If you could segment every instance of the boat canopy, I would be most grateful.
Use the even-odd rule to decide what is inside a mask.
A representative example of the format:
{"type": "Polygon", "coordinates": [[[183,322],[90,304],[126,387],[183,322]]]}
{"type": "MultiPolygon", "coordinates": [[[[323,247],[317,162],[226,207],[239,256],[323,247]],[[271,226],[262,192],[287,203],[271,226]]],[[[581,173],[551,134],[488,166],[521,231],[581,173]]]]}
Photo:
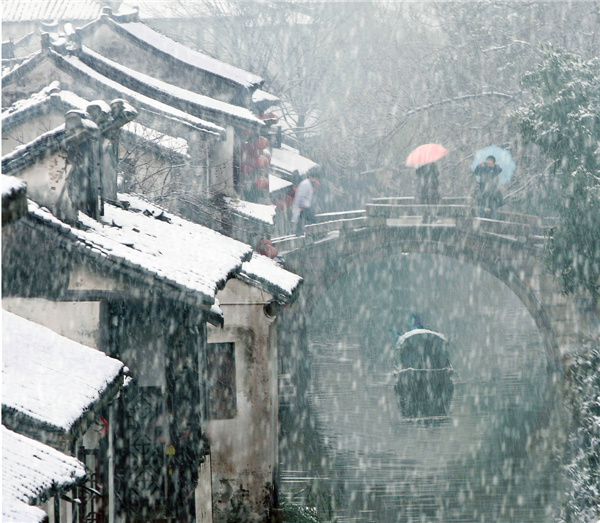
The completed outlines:
{"type": "Polygon", "coordinates": [[[396,344],[395,365],[403,368],[424,369],[442,369],[450,366],[448,354],[446,348],[448,341],[446,337],[439,333],[426,329],[414,329],[400,336],[396,344]]]}

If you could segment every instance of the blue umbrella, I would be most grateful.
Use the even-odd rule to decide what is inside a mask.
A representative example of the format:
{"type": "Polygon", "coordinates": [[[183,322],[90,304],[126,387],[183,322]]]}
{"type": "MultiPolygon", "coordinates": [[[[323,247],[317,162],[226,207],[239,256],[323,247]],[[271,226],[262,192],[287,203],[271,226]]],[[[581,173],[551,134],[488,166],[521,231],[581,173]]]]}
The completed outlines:
{"type": "Polygon", "coordinates": [[[496,160],[496,164],[500,166],[502,169],[498,179],[500,184],[507,184],[510,180],[513,174],[516,169],[516,165],[513,160],[511,153],[507,150],[495,145],[492,145],[479,150],[475,155],[471,168],[474,171],[479,164],[484,161],[489,156],[494,156],[496,160]]]}

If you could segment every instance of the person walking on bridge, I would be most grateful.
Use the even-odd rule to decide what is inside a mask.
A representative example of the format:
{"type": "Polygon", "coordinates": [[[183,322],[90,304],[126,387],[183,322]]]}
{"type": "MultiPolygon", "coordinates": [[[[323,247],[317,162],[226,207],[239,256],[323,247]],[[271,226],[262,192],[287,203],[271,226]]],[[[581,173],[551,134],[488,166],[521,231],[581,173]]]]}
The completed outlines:
{"type": "Polygon", "coordinates": [[[292,216],[291,221],[296,227],[295,232],[296,236],[302,236],[304,233],[304,225],[316,222],[312,205],[315,191],[320,185],[316,175],[313,175],[308,178],[304,179],[298,186],[295,193],[292,208],[292,216]]]}
{"type": "Polygon", "coordinates": [[[417,200],[419,204],[438,204],[441,200],[439,189],[439,171],[435,162],[431,162],[416,169],[417,182],[418,186],[417,195],[417,200]]]}
{"type": "Polygon", "coordinates": [[[485,162],[481,162],[476,168],[474,172],[476,179],[479,183],[480,194],[479,199],[479,216],[483,218],[486,208],[490,207],[490,218],[496,220],[497,218],[497,210],[502,204],[502,194],[499,187],[499,176],[503,169],[496,163],[496,158],[491,155],[486,158],[485,162]]]}

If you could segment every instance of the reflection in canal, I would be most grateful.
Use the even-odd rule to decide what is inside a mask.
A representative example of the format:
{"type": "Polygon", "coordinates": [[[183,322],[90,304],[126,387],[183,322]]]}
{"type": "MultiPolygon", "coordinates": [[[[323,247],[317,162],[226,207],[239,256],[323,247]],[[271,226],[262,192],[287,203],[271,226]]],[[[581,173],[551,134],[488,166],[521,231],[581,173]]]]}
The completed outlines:
{"type": "Polygon", "coordinates": [[[299,383],[296,406],[282,411],[281,487],[284,495],[296,494],[309,504],[332,504],[337,521],[385,522],[400,521],[551,521],[560,499],[559,457],[564,440],[555,376],[548,372],[546,353],[534,322],[522,304],[501,282],[479,269],[440,256],[412,255],[387,259],[358,269],[336,282],[310,318],[304,342],[305,354],[291,368],[299,383]],[[405,330],[410,312],[419,312],[426,326],[445,334],[450,340],[450,357],[456,373],[454,395],[449,417],[410,419],[401,417],[393,390],[392,355],[395,339],[389,330],[405,330]]]}

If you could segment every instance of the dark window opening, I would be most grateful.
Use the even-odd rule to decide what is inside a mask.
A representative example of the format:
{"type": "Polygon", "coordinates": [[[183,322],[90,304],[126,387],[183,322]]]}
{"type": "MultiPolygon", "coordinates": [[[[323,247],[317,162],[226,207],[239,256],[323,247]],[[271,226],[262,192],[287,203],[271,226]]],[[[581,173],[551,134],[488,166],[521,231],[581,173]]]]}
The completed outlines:
{"type": "Polygon", "coordinates": [[[236,373],[235,364],[235,344],[230,342],[225,343],[211,343],[207,344],[208,351],[208,371],[209,419],[231,419],[235,417],[237,410],[235,377],[236,373]]]}

